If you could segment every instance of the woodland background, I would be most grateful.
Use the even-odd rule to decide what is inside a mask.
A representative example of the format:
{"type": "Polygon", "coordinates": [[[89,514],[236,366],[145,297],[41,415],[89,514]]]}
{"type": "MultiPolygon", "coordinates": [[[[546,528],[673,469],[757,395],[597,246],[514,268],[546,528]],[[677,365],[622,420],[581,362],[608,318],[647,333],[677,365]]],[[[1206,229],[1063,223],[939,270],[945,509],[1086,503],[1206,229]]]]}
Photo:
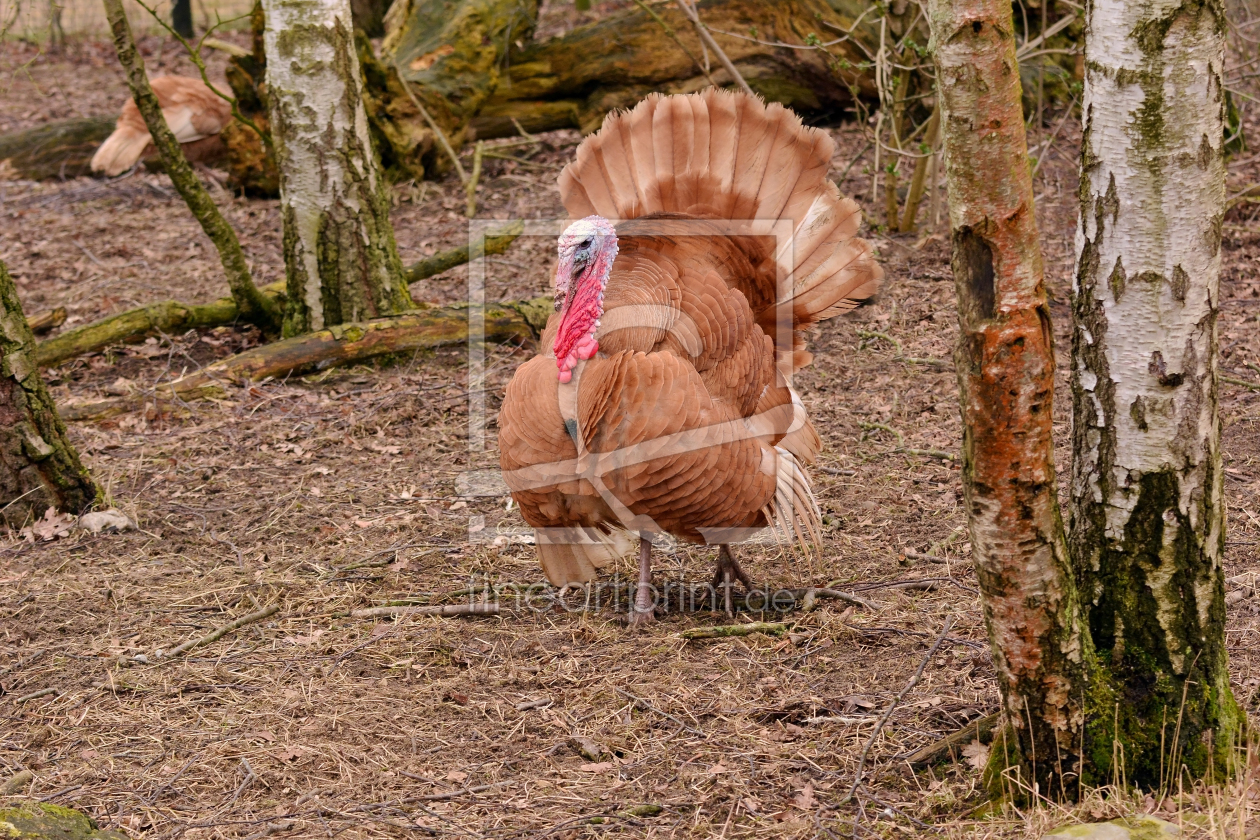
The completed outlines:
{"type": "MultiPolygon", "coordinates": [[[[969,555],[954,458],[961,434],[951,356],[956,326],[942,185],[925,199],[915,234],[887,232],[884,193],[872,187],[871,125],[850,119],[827,124],[838,145],[832,176],[865,207],[889,282],[875,304],[823,325],[814,338],[815,362],[797,381],[826,445],[815,481],[826,522],[824,557],[807,565],[764,547],[738,549],[752,576],[791,587],[833,582],[879,603],[876,612],[829,605],[798,616],[790,634],[689,643],[675,634],[703,622],[670,614],[648,638],[628,635],[606,615],[525,612],[484,619],[357,618],[352,611],[464,589],[470,580],[528,584],[541,580],[531,546],[468,540],[522,524],[502,496],[469,495],[460,475],[497,465],[497,452],[468,452],[466,351],[420,353],[396,366],[341,369],[242,387],[220,400],[169,410],[148,406],[94,423],[71,423],[71,436],[99,483],[140,528],[120,535],[88,535],[51,520],[0,542],[0,777],[25,767],[36,775],[28,794],[81,809],[133,836],[227,838],[433,835],[798,837],[917,834],[929,823],[948,836],[1033,837],[1070,816],[1052,809],[977,816],[980,742],[962,760],[913,775],[906,760],[915,751],[998,707],[969,555]],[[270,602],[281,607],[270,619],[173,663],[114,672],[117,657],[167,648],[270,602]],[[876,742],[859,798],[841,804],[878,717],[918,666],[948,617],[954,628],[876,742]]],[[[163,175],[142,171],[118,180],[0,181],[0,249],[31,315],[65,306],[68,327],[162,298],[207,304],[225,293],[215,252],[163,175]]],[[[1221,287],[1221,370],[1240,382],[1222,387],[1228,499],[1229,648],[1237,698],[1254,714],[1260,695],[1260,599],[1257,595],[1260,472],[1260,208],[1245,195],[1260,179],[1260,155],[1243,147],[1231,159],[1221,287]]],[[[67,54],[50,58],[36,39],[0,42],[0,132],[117,111],[127,92],[111,46],[94,30],[75,32],[78,1],[66,4],[67,54]]],[[[1034,186],[1060,361],[1057,440],[1069,441],[1065,382],[1080,123],[1067,97],[1030,125],[1029,147],[1039,160],[1034,186]]],[[[141,392],[259,341],[253,329],[218,328],[109,348],[45,373],[60,404],[141,392]]],[[[1189,836],[1260,837],[1252,777],[1228,785],[1145,800],[1089,798],[1074,816],[1089,819],[1142,810],[1183,823],[1189,836]]],[[[565,129],[519,161],[486,160],[478,218],[556,218],[562,214],[554,179],[581,137],[565,129]]],[[[405,263],[467,242],[464,188],[450,173],[439,180],[395,184],[393,222],[405,263]]],[[[212,186],[217,202],[242,239],[260,285],[283,278],[277,203],[212,186]]],[[[548,292],[554,240],[524,237],[486,264],[487,300],[523,299],[548,292]]],[[[1230,79],[1254,96],[1255,12],[1237,4],[1230,79]]],[[[569,3],[544,3],[539,28],[552,34],[630,4],[610,1],[580,13],[569,3]]],[[[490,347],[485,395],[490,411],[528,348],[490,347]]],[[[411,286],[414,300],[444,305],[466,299],[465,268],[411,286]]],[[[141,43],[151,72],[193,73],[178,45],[152,34],[141,43]]],[[[704,576],[712,550],[680,548],[659,567],[666,576],[704,576]]],[[[1241,97],[1243,137],[1260,144],[1260,119],[1241,97]]],[[[213,55],[211,77],[222,78],[223,55],[213,55]]],[[[244,31],[220,36],[247,46],[244,31]]]]}

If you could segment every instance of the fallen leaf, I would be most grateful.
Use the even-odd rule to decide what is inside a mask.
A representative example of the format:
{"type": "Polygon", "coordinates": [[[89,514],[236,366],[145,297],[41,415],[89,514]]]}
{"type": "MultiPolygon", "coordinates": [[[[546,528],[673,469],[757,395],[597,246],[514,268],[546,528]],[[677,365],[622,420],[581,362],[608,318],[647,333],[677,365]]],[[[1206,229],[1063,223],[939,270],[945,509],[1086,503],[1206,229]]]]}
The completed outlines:
{"type": "Polygon", "coordinates": [[[450,781],[461,783],[465,781],[468,777],[468,774],[457,770],[451,770],[446,774],[445,778],[450,781]]]}
{"type": "Polygon", "coordinates": [[[98,756],[99,753],[93,749],[84,749],[79,753],[80,757],[86,760],[89,760],[98,756]]]}
{"type": "Polygon", "coordinates": [[[811,783],[807,783],[793,799],[793,804],[798,808],[805,811],[813,811],[817,806],[817,802],[814,795],[814,789],[811,783]]]}
{"type": "Polygon", "coordinates": [[[611,762],[599,762],[597,763],[584,763],[579,766],[579,770],[583,772],[598,773],[606,772],[610,770],[614,769],[615,765],[611,762]]]}
{"type": "Polygon", "coordinates": [[[445,701],[449,701],[461,705],[466,705],[469,701],[468,695],[457,692],[448,692],[441,698],[445,701]]]}
{"type": "Polygon", "coordinates": [[[283,762],[295,760],[305,755],[308,751],[299,746],[290,746],[273,753],[274,757],[283,762]]]}
{"type": "Polygon", "coordinates": [[[75,523],[75,517],[59,513],[53,508],[48,508],[43,518],[36,521],[19,532],[28,542],[43,541],[51,541],[58,538],[67,536],[75,523]]]}
{"type": "Polygon", "coordinates": [[[269,730],[265,729],[248,734],[246,737],[264,741],[268,743],[274,743],[276,740],[276,736],[269,730]]]}
{"type": "Polygon", "coordinates": [[[321,629],[313,632],[312,634],[304,636],[295,636],[287,637],[283,640],[294,645],[309,645],[315,643],[325,631],[321,629]]]}
{"type": "Polygon", "coordinates": [[[977,770],[983,770],[989,759],[989,748],[978,741],[980,740],[974,740],[963,747],[962,753],[967,763],[977,770]]]}
{"type": "Polygon", "coordinates": [[[708,774],[715,775],[730,772],[730,768],[726,767],[723,763],[720,762],[708,768],[708,774]]]}
{"type": "Polygon", "coordinates": [[[371,442],[367,442],[366,447],[371,450],[378,453],[388,455],[401,455],[402,447],[394,445],[382,445],[371,442]]]}

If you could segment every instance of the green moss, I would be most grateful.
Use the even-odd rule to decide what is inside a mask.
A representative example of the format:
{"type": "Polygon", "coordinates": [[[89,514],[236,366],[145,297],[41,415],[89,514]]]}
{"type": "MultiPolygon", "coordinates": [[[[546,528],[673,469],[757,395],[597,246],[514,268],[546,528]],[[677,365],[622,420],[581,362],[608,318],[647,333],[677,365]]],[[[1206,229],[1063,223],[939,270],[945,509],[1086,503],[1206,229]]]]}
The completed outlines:
{"type": "Polygon", "coordinates": [[[126,834],[116,831],[102,831],[88,816],[69,808],[48,803],[31,803],[0,809],[0,836],[14,840],[127,840],[126,834]]]}

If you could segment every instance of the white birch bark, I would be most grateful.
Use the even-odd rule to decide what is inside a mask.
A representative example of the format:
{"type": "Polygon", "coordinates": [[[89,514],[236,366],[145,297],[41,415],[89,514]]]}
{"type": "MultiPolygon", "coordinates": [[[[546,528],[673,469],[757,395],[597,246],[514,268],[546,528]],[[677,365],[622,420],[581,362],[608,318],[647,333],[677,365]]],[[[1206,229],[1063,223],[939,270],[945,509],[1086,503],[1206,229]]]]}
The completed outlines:
{"type": "Polygon", "coordinates": [[[1129,778],[1141,784],[1159,759],[1159,714],[1176,721],[1183,689],[1187,687],[1192,732],[1183,732],[1187,763],[1205,768],[1204,731],[1217,729],[1218,747],[1238,722],[1225,671],[1222,564],[1223,526],[1220,426],[1217,410],[1217,306],[1225,173],[1222,155],[1224,104],[1222,81],[1224,12],[1219,0],[1092,0],[1087,27],[1083,154],[1073,348],[1074,436],[1072,550],[1089,608],[1092,640],[1125,704],[1115,713],[1102,685],[1095,714],[1119,717],[1122,733],[1110,733],[1126,743],[1129,778]]]}
{"type": "Polygon", "coordinates": [[[400,311],[409,304],[389,217],[386,187],[369,130],[348,0],[263,0],[266,17],[265,45],[272,130],[280,175],[289,304],[286,314],[286,333],[293,334],[400,311]]]}

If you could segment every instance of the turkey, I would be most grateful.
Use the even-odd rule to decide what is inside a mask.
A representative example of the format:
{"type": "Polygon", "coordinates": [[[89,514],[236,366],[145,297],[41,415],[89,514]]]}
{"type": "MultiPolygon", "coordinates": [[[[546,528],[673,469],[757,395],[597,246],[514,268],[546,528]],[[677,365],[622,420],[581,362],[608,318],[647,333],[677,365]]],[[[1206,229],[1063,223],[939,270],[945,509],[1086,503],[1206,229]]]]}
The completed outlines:
{"type": "MultiPolygon", "coordinates": [[[[232,118],[231,105],[201,80],[177,76],[163,76],[150,80],[167,124],[182,145],[190,161],[205,159],[213,155],[221,144],[218,135],[232,118]]],[[[130,170],[142,157],[152,142],[147,126],[134,101],[129,99],[124,103],[114,131],[94,154],[90,164],[92,170],[113,177],[130,170]]]]}
{"type": "Polygon", "coordinates": [[[525,521],[535,529],[537,553],[547,578],[556,587],[592,581],[608,563],[631,552],[638,536],[639,577],[630,619],[637,625],[652,620],[651,541],[663,532],[685,542],[720,545],[714,585],[725,589],[728,614],[732,581],[753,587],[728,547],[767,527],[799,548],[819,545],[819,517],[804,465],[811,463],[822,445],[788,379],[812,359],[803,341],[809,326],[852,308],[875,293],[883,274],[866,242],[856,237],[861,211],[826,178],[834,145],[826,133],[804,126],[789,110],[747,95],[711,89],[692,95],[652,95],[630,111],[614,114],[581,145],[558,181],[571,223],[559,239],[554,284],[556,310],[540,341],[540,353],[519,367],[507,388],[499,417],[500,468],[525,521]]]}

